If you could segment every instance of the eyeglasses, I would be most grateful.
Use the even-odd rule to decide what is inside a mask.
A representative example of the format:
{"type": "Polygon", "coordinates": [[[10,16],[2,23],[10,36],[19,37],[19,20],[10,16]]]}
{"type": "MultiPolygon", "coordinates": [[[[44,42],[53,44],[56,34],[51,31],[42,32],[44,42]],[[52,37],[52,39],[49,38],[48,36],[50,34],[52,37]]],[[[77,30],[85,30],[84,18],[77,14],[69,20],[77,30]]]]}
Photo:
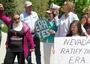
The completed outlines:
{"type": "Polygon", "coordinates": [[[19,20],[20,18],[19,16],[18,18],[14,18],[14,20],[19,20]]]}

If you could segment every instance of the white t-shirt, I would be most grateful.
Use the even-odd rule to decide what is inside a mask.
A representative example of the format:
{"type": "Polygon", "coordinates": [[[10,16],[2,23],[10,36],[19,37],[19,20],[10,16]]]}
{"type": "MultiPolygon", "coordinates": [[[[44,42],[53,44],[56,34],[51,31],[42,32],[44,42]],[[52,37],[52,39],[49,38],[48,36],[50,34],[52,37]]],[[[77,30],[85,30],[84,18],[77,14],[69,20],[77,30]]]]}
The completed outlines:
{"type": "Polygon", "coordinates": [[[59,15],[56,15],[54,19],[57,27],[59,24],[59,17],[58,19],[59,15]]]}
{"type": "Polygon", "coordinates": [[[79,19],[77,15],[72,12],[69,12],[67,18],[65,18],[65,14],[63,14],[61,18],[59,20],[59,24],[58,29],[55,36],[58,37],[65,37],[67,34],[68,33],[70,24],[75,20],[78,20],[79,22],[79,19]]]}
{"type": "Polygon", "coordinates": [[[20,17],[21,21],[25,22],[26,23],[27,23],[30,28],[31,32],[33,32],[35,28],[35,23],[38,19],[38,16],[36,12],[32,11],[31,14],[32,15],[30,15],[25,12],[21,13],[20,17]]]}
{"type": "Polygon", "coordinates": [[[21,21],[17,24],[19,25],[17,27],[15,23],[13,23],[13,29],[17,31],[21,31],[23,27],[23,23],[21,21]]]}

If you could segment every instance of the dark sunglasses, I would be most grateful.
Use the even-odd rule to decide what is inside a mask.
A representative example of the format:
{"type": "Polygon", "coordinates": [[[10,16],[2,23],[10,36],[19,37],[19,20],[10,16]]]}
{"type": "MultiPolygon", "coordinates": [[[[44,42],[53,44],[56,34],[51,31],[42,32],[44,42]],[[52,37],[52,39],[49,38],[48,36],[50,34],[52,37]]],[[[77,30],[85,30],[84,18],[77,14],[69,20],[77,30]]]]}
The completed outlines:
{"type": "Polygon", "coordinates": [[[13,19],[15,20],[19,20],[21,18],[19,17],[17,18],[13,19]]]}

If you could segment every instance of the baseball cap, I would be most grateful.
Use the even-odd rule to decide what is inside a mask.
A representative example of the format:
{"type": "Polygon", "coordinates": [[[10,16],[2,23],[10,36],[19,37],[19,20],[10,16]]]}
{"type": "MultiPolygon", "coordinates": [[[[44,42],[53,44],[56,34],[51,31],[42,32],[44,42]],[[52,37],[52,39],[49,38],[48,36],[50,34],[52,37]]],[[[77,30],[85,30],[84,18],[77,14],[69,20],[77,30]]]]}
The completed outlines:
{"type": "Polygon", "coordinates": [[[32,2],[29,1],[25,1],[25,6],[27,7],[32,5],[32,2]]]}

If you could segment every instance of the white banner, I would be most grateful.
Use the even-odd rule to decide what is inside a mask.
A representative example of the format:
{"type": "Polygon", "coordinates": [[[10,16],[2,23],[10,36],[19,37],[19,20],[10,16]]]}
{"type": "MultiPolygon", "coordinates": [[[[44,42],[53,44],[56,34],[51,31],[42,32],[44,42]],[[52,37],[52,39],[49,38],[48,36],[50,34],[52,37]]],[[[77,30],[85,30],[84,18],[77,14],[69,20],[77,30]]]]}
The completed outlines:
{"type": "Polygon", "coordinates": [[[90,38],[88,37],[59,37],[55,38],[55,45],[54,43],[55,47],[54,45],[55,51],[55,63],[53,64],[90,64],[90,38]]]}

